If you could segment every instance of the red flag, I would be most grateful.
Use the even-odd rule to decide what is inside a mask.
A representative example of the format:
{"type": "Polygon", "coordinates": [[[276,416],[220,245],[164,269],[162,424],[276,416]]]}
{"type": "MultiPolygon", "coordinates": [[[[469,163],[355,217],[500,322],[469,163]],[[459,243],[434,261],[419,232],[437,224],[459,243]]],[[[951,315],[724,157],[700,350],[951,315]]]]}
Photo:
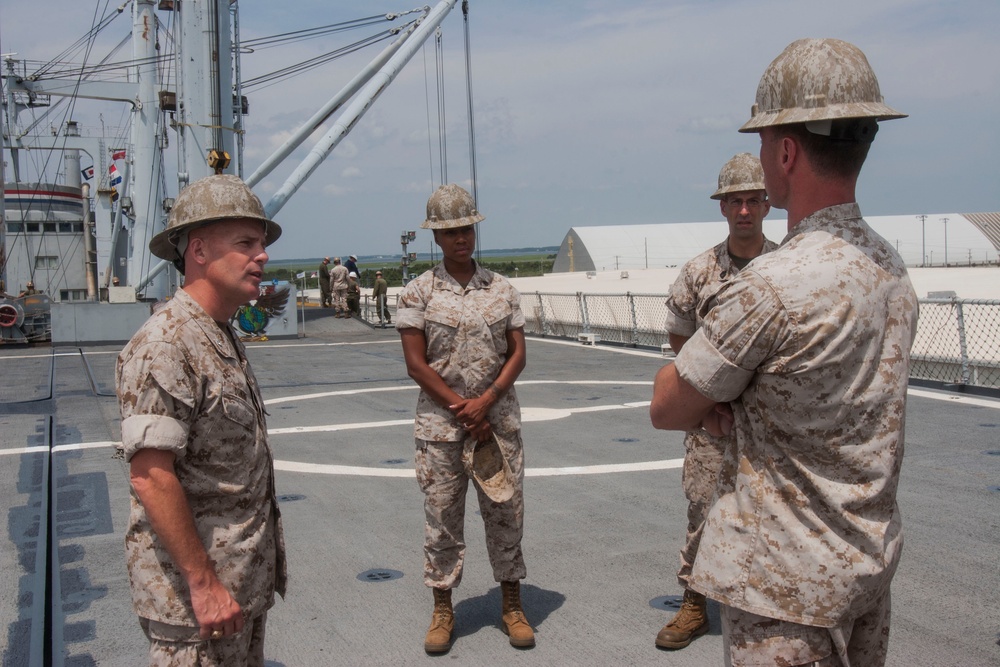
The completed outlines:
{"type": "Polygon", "coordinates": [[[124,148],[120,150],[116,150],[112,151],[112,160],[118,160],[126,158],[126,152],[124,148]]]}

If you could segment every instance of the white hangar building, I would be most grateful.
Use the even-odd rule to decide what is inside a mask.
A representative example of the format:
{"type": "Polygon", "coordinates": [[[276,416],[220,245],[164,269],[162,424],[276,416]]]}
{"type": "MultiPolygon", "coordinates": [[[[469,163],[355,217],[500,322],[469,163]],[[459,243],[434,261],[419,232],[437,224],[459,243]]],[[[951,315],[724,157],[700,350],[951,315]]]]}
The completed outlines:
{"type": "MultiPolygon", "coordinates": [[[[722,241],[728,234],[728,224],[724,221],[705,222],[573,227],[566,234],[554,263],[553,273],[621,270],[680,266],[698,254],[722,241]]],[[[866,216],[866,220],[875,231],[894,244],[908,266],[979,266],[1000,263],[1000,213],[978,213],[968,214],[948,213],[930,215],[866,216]]],[[[764,234],[773,241],[780,243],[786,235],[787,218],[767,217],[764,221],[764,234]]]]}

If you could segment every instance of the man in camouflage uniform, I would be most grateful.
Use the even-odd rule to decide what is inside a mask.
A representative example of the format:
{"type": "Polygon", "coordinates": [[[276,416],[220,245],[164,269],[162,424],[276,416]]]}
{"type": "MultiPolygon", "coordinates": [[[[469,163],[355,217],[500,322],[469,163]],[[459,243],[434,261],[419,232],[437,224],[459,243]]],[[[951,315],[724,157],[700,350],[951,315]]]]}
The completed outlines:
{"type": "Polygon", "coordinates": [[[396,326],[400,333],[408,372],[421,388],[416,410],[415,431],[417,480],[425,496],[424,583],[433,590],[435,605],[424,648],[430,654],[449,650],[454,621],[450,590],[460,585],[465,554],[464,531],[465,501],[470,475],[462,460],[465,449],[491,440],[494,433],[509,465],[513,496],[505,502],[493,502],[480,485],[476,486],[494,578],[502,587],[502,627],[512,645],[522,648],[535,646],[534,633],[521,608],[518,582],[527,575],[521,549],[523,526],[523,449],[520,432],[520,408],[513,385],[525,365],[524,319],[517,290],[503,277],[481,267],[471,258],[475,247],[475,225],[483,219],[469,193],[451,183],[438,189],[427,202],[427,218],[421,227],[433,229],[444,258],[440,264],[409,282],[399,298],[396,326]]]}
{"type": "Polygon", "coordinates": [[[284,546],[263,402],[243,346],[229,322],[239,306],[257,296],[269,245],[282,233],[278,225],[267,219],[259,199],[235,176],[217,174],[193,183],[178,195],[165,230],[150,240],[152,254],[173,261],[185,277],[184,287],[143,325],[119,355],[116,371],[125,457],[130,466],[131,510],[125,541],[134,608],[150,643],[150,665],[264,665],[263,644],[267,611],[274,604],[274,592],[284,595],[286,578],[284,546]]]}
{"type": "MultiPolygon", "coordinates": [[[[770,209],[764,188],[763,175],[759,159],[748,153],[738,153],[724,165],[718,177],[718,187],[710,199],[719,200],[721,213],[727,218],[729,233],[727,239],[686,263],[672,286],[666,303],[668,311],[666,324],[671,348],[677,354],[702,322],[701,307],[754,258],[775,249],[777,245],[764,237],[762,223],[770,209]]],[[[688,524],[685,544],[680,553],[680,568],[676,576],[684,591],[682,606],[676,615],[660,631],[655,639],[656,646],[666,649],[681,649],[709,629],[705,596],[689,588],[688,581],[698,548],[706,515],[713,497],[724,451],[734,443],[731,436],[715,437],[699,429],[686,434],[682,484],[688,503],[688,524]]]]}
{"type": "Polygon", "coordinates": [[[885,663],[888,646],[891,580],[899,560],[902,537],[896,494],[903,451],[909,352],[917,322],[917,298],[898,252],[863,221],[855,195],[857,179],[880,121],[905,117],[884,104],[875,75],[861,50],[837,39],[806,39],[792,43],[763,73],[751,118],[740,131],[761,133],[760,156],[770,203],[788,211],[788,234],[778,249],[755,260],[709,302],[702,327],[688,340],[675,362],[658,372],[650,412],[656,428],[691,430],[700,426],[714,435],[735,431],[736,447],[727,452],[690,581],[691,587],[721,602],[726,665],[880,666],[885,663]]]}
{"type": "Polygon", "coordinates": [[[336,311],[335,317],[350,317],[347,304],[347,294],[349,283],[349,272],[347,268],[341,264],[341,257],[334,257],[334,267],[330,270],[330,284],[333,295],[333,305],[336,311]]]}

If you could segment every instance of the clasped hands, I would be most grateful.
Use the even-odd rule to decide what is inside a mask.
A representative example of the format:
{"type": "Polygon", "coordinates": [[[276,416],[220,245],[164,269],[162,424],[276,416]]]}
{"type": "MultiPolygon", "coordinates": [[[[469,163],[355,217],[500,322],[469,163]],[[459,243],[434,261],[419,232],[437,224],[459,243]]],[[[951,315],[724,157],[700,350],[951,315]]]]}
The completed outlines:
{"type": "Polygon", "coordinates": [[[495,398],[489,390],[477,398],[463,399],[452,405],[448,406],[453,413],[456,419],[468,433],[476,438],[480,442],[488,440],[492,434],[492,429],[488,419],[489,410],[495,402],[495,398]]]}

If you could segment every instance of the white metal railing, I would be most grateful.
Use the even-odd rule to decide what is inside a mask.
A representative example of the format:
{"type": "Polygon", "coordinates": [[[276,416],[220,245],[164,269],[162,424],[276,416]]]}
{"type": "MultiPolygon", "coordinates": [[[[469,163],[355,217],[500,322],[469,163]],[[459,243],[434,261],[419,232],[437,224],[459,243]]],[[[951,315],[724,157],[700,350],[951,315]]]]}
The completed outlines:
{"type": "MultiPolygon", "coordinates": [[[[1000,300],[949,298],[921,298],[917,331],[911,353],[911,379],[927,380],[949,384],[999,388],[1000,384],[1000,300]]],[[[669,342],[665,326],[667,311],[665,294],[639,294],[628,292],[623,294],[549,293],[522,293],[522,307],[527,321],[525,331],[531,335],[576,339],[588,344],[599,342],[660,349],[669,342]]]]}

